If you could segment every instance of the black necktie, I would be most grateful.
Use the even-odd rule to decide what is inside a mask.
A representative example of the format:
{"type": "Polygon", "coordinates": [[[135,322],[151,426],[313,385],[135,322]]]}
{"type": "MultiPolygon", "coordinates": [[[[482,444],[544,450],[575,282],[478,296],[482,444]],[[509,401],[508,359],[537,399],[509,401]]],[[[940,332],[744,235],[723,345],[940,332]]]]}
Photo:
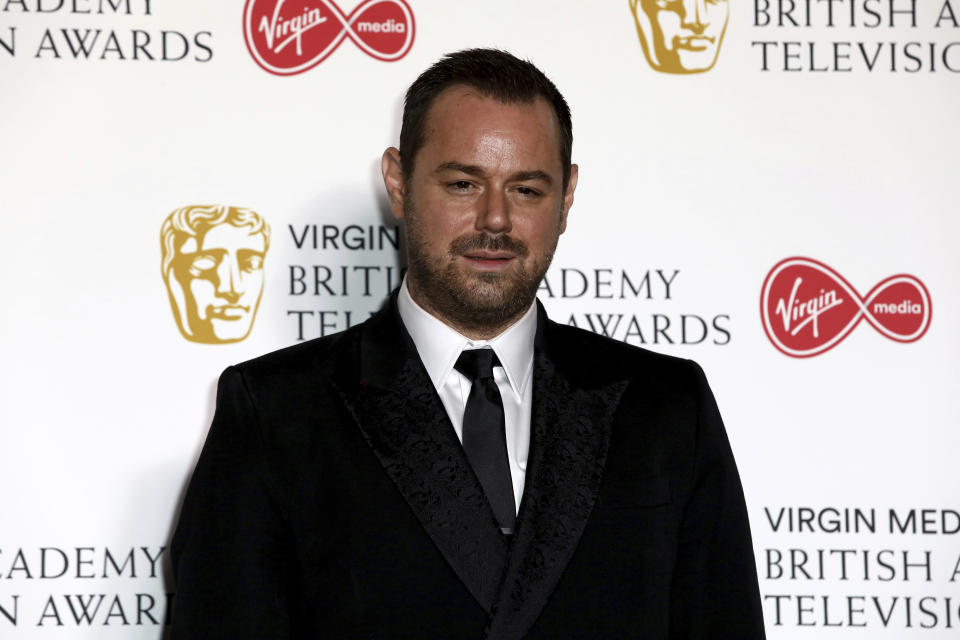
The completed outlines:
{"type": "Polygon", "coordinates": [[[516,509],[507,451],[504,413],[501,395],[493,376],[493,367],[501,365],[492,349],[463,350],[454,368],[472,382],[463,417],[462,444],[466,454],[486,494],[501,529],[506,534],[512,534],[516,518],[516,509]]]}

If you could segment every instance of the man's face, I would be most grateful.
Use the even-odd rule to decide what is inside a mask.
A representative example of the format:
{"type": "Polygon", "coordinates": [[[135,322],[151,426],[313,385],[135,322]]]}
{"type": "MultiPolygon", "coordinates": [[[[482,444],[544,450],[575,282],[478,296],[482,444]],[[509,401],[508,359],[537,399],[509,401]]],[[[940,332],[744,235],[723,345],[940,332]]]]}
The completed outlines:
{"type": "Polygon", "coordinates": [[[577,174],[575,165],[565,194],[562,183],[561,138],[559,124],[551,107],[543,98],[527,104],[505,104],[465,87],[451,87],[437,96],[427,115],[424,143],[415,158],[413,174],[399,181],[387,174],[392,157],[394,170],[400,164],[393,148],[384,155],[384,172],[394,214],[405,220],[408,250],[408,285],[414,299],[426,309],[474,338],[499,332],[526,311],[533,300],[565,226],[567,211],[572,203],[577,174]]]}
{"type": "MultiPolygon", "coordinates": [[[[640,0],[640,7],[649,19],[653,30],[653,43],[646,42],[647,47],[652,45],[659,63],[650,62],[660,70],[675,73],[685,73],[709,70],[716,61],[730,12],[728,0],[640,0]]],[[[645,36],[641,29],[641,38],[645,36]]]]}
{"type": "Polygon", "coordinates": [[[263,288],[263,262],[265,251],[265,239],[262,233],[251,234],[248,227],[238,227],[224,223],[213,227],[200,237],[188,239],[181,248],[174,264],[174,273],[185,294],[189,331],[193,340],[210,343],[244,340],[250,330],[263,288]]]}

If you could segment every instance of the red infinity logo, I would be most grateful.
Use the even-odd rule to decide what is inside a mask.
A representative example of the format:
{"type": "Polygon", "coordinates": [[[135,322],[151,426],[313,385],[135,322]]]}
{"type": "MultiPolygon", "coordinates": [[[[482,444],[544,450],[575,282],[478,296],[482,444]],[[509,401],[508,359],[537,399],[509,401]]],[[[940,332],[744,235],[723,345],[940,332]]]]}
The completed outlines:
{"type": "Polygon", "coordinates": [[[884,336],[899,342],[912,342],[921,338],[930,326],[932,307],[929,292],[921,281],[914,276],[901,274],[886,278],[862,296],[838,273],[823,263],[804,257],[792,257],[781,261],[772,268],[763,284],[760,304],[761,317],[765,332],[775,347],[786,355],[800,358],[818,355],[837,345],[864,319],[884,336]]]}
{"type": "Polygon", "coordinates": [[[254,60],[266,71],[279,75],[292,75],[308,70],[326,59],[346,38],[350,38],[362,51],[375,58],[384,61],[395,61],[406,55],[413,43],[415,28],[413,13],[405,0],[366,0],[347,15],[331,0],[247,0],[244,11],[244,35],[247,47],[254,60]]]}

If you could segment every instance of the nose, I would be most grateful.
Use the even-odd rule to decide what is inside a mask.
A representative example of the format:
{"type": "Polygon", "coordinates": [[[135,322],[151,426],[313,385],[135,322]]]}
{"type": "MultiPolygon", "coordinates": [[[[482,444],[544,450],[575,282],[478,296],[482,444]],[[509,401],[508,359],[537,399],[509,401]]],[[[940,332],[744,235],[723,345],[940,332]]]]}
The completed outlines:
{"type": "Polygon", "coordinates": [[[492,189],[480,201],[475,225],[478,231],[486,231],[492,234],[508,233],[512,229],[507,194],[500,190],[492,189]]]}
{"type": "Polygon", "coordinates": [[[682,26],[699,34],[703,32],[707,25],[704,21],[706,18],[706,0],[683,0],[682,5],[682,14],[681,16],[682,26]]]}
{"type": "Polygon", "coordinates": [[[229,256],[220,261],[217,267],[217,296],[226,300],[230,303],[236,303],[239,299],[241,294],[238,290],[238,286],[240,282],[240,272],[238,262],[234,256],[229,256]]]}

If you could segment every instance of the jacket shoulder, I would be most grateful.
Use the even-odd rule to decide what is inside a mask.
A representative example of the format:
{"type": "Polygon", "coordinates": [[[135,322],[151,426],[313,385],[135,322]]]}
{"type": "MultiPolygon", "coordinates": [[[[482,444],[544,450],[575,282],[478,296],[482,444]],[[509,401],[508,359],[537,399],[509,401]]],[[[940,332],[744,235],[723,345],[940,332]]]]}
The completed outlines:
{"type": "Polygon", "coordinates": [[[307,379],[315,381],[317,377],[330,378],[345,374],[344,367],[349,365],[358,349],[360,327],[356,326],[342,332],[314,339],[276,350],[234,365],[230,369],[239,371],[246,381],[270,381],[271,385],[294,384],[299,380],[307,379]]]}
{"type": "Polygon", "coordinates": [[[556,347],[552,349],[564,363],[566,370],[603,382],[619,379],[639,382],[663,389],[690,388],[697,385],[698,379],[703,377],[702,369],[691,360],[659,353],[637,346],[626,343],[576,327],[548,321],[548,332],[550,344],[556,347]]]}

